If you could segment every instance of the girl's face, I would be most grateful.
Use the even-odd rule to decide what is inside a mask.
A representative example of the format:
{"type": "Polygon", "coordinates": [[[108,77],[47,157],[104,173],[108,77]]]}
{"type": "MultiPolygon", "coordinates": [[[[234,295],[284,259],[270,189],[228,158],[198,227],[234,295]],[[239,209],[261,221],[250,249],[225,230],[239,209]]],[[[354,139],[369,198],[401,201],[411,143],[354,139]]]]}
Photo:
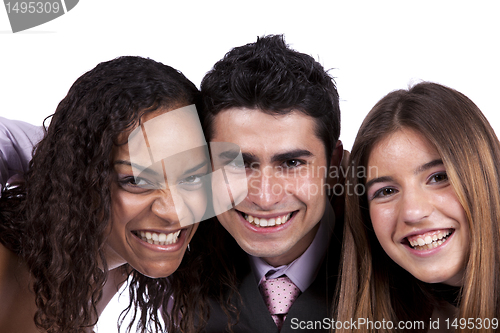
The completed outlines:
{"type": "Polygon", "coordinates": [[[186,249],[198,226],[197,222],[201,221],[207,206],[207,198],[202,176],[208,174],[210,164],[204,149],[205,141],[199,127],[192,125],[199,121],[195,113],[176,113],[180,110],[169,112],[163,109],[142,117],[142,126],[134,131],[123,134],[122,142],[128,140],[127,144],[115,147],[114,156],[115,179],[111,187],[112,214],[106,252],[109,268],[112,269],[126,263],[145,275],[154,278],[170,276],[180,264],[186,249]]]}
{"type": "Polygon", "coordinates": [[[443,162],[435,147],[421,134],[411,129],[402,129],[388,136],[376,144],[369,157],[368,164],[367,194],[371,219],[375,233],[381,245],[389,257],[419,280],[429,283],[444,283],[456,286],[461,285],[469,244],[469,232],[465,213],[448,178],[443,162]]]}

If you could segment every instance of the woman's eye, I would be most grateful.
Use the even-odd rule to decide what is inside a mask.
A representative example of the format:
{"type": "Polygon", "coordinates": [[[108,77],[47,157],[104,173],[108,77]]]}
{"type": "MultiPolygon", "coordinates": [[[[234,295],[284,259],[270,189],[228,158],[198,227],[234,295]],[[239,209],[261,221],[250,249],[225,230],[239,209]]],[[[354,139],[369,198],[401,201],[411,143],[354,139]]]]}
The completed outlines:
{"type": "Polygon", "coordinates": [[[145,186],[149,184],[147,181],[141,178],[133,178],[129,180],[129,182],[131,185],[140,187],[141,186],[145,186]]]}
{"type": "Polygon", "coordinates": [[[198,175],[194,175],[183,179],[181,182],[181,183],[188,184],[196,184],[200,182],[201,182],[201,177],[197,176],[198,175]]]}
{"type": "Polygon", "coordinates": [[[245,168],[246,166],[243,160],[239,159],[238,160],[234,160],[227,165],[229,166],[238,169],[245,168]]]}
{"type": "Polygon", "coordinates": [[[180,180],[179,184],[179,188],[181,188],[188,191],[192,191],[197,190],[203,187],[204,183],[204,178],[202,177],[206,175],[205,174],[201,174],[199,175],[193,175],[180,180]]]}
{"type": "Polygon", "coordinates": [[[141,178],[137,177],[126,177],[124,178],[119,180],[119,181],[121,185],[137,187],[143,186],[148,184],[149,183],[145,180],[141,178]]]}
{"type": "Polygon", "coordinates": [[[429,183],[438,183],[443,182],[448,180],[447,173],[445,172],[438,172],[440,173],[433,174],[429,179],[429,183]]]}
{"type": "Polygon", "coordinates": [[[118,182],[121,187],[127,191],[135,193],[144,192],[151,189],[157,188],[159,186],[156,186],[152,183],[144,178],[131,176],[126,176],[128,177],[119,178],[118,182]]]}

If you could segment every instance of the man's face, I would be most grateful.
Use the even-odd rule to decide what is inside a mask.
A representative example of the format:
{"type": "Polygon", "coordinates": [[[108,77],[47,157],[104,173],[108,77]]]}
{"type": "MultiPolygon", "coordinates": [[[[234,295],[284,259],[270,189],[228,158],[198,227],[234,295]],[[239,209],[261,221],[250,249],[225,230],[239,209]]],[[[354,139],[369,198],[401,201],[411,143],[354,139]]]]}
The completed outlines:
{"type": "Polygon", "coordinates": [[[311,243],[319,226],[319,222],[325,210],[325,198],[324,187],[327,164],[324,143],[315,135],[315,122],[313,118],[295,110],[285,115],[269,115],[257,109],[231,108],[220,112],[215,118],[212,142],[228,142],[237,144],[241,149],[244,161],[248,183],[248,196],[234,208],[217,216],[219,221],[235,239],[243,250],[252,255],[263,258],[273,266],[277,266],[290,263],[303,253],[311,243]]]}

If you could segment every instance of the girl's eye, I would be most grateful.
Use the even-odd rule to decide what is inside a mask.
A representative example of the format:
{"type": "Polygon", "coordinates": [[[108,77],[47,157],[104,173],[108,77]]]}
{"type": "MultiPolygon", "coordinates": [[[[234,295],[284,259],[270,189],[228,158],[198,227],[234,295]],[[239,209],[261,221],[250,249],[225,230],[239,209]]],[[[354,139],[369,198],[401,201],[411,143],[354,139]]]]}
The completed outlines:
{"type": "Polygon", "coordinates": [[[430,176],[429,181],[429,183],[438,183],[443,182],[448,180],[447,173],[445,172],[441,172],[434,174],[430,176]]]}
{"type": "Polygon", "coordinates": [[[378,198],[382,198],[387,197],[393,195],[397,193],[397,190],[393,188],[389,187],[384,187],[375,192],[372,198],[373,199],[378,198]]]}

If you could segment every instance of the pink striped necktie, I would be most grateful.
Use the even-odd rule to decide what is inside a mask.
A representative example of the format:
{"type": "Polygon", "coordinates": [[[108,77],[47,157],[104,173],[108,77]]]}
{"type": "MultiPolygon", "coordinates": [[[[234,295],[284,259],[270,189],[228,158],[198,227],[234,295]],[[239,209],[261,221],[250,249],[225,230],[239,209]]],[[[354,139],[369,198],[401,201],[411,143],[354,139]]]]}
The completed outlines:
{"type": "Polygon", "coordinates": [[[259,289],[262,295],[266,305],[271,315],[279,330],[281,330],[282,325],[291,306],[295,300],[301,293],[299,288],[286,276],[284,276],[274,279],[268,279],[264,277],[259,285],[259,289]]]}

